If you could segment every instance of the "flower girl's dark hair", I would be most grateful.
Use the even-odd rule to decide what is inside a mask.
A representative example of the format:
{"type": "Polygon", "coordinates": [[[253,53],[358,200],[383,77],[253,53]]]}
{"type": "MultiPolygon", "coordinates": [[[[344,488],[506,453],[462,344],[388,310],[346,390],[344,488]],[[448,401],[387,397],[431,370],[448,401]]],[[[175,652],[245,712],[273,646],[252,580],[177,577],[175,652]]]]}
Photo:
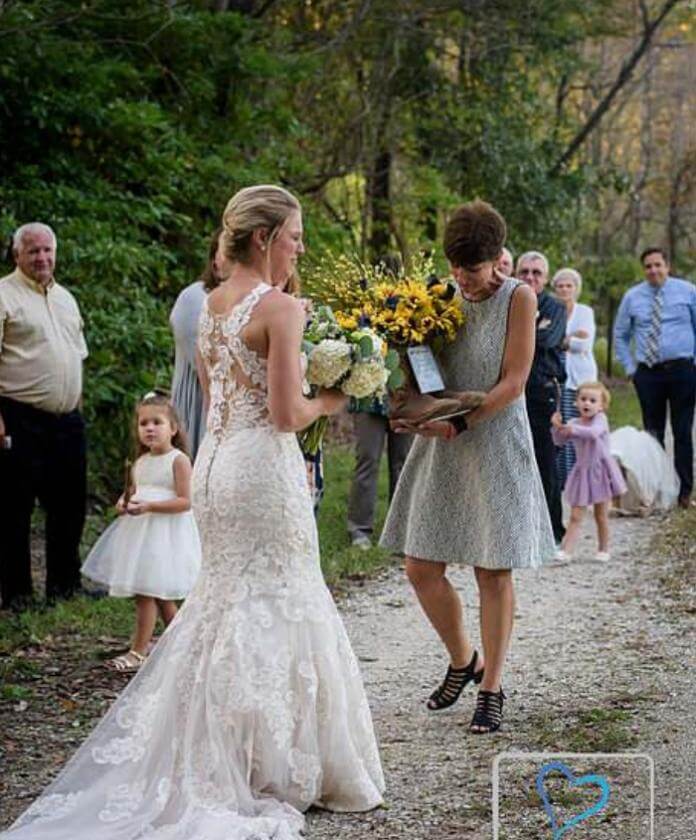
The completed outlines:
{"type": "Polygon", "coordinates": [[[167,392],[160,389],[156,389],[147,393],[139,400],[134,409],[133,432],[135,459],[147,453],[148,449],[139,440],[138,430],[139,410],[145,406],[156,406],[164,408],[172,424],[177,430],[172,438],[172,445],[190,457],[187,437],[180,420],[167,392]]]}

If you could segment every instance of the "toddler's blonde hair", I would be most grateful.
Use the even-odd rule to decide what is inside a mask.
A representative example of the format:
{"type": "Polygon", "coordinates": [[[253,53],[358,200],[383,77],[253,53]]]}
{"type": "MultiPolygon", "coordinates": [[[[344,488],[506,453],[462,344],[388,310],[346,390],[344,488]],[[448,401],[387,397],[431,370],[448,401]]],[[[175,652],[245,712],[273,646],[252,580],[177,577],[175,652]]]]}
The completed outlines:
{"type": "Polygon", "coordinates": [[[599,392],[602,397],[603,410],[606,411],[609,407],[611,400],[611,394],[605,385],[598,381],[588,381],[580,384],[577,389],[578,398],[583,390],[594,390],[599,392]]]}

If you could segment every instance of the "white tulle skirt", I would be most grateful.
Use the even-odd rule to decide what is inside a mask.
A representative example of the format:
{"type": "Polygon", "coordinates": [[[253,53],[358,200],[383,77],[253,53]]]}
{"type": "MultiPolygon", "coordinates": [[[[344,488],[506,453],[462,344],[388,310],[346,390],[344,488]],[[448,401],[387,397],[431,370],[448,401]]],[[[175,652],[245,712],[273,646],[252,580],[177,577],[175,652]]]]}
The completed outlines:
{"type": "MultiPolygon", "coordinates": [[[[170,600],[181,599],[188,595],[195,583],[200,570],[201,552],[199,533],[193,513],[188,511],[174,514],[147,513],[136,516],[123,515],[110,525],[95,544],[82,567],[82,573],[87,577],[108,587],[110,596],[127,597],[139,594],[170,600]]],[[[133,500],[146,501],[163,501],[173,497],[172,493],[161,488],[140,488],[133,500]]]]}

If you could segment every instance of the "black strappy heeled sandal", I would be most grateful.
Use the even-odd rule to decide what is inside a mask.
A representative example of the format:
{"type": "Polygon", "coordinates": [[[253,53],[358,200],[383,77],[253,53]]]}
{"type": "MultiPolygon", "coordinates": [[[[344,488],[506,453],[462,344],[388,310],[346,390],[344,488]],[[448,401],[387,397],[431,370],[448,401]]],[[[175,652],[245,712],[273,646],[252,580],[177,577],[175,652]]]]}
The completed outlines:
{"type": "Polygon", "coordinates": [[[477,697],[476,708],[470,726],[470,731],[474,734],[488,734],[497,731],[500,727],[502,720],[503,702],[506,698],[502,688],[497,692],[493,692],[484,690],[480,690],[477,697]],[[479,730],[472,727],[481,727],[479,730]]]}
{"type": "Polygon", "coordinates": [[[480,683],[483,678],[484,669],[475,670],[478,659],[478,654],[475,650],[469,664],[463,668],[453,668],[449,665],[444,682],[430,695],[426,705],[430,711],[440,711],[453,705],[458,699],[465,686],[472,681],[476,684],[480,683]]]}

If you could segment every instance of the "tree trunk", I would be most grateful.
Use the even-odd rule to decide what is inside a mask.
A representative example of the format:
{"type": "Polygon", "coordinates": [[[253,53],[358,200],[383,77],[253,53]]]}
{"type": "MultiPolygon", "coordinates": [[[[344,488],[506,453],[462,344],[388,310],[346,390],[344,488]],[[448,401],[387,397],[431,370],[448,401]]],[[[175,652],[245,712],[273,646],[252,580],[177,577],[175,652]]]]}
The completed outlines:
{"type": "Polygon", "coordinates": [[[613,370],[613,331],[616,307],[616,303],[611,293],[608,297],[607,316],[608,323],[607,334],[607,348],[606,371],[607,377],[611,377],[613,370]]]}
{"type": "Polygon", "coordinates": [[[382,150],[377,153],[367,184],[368,194],[368,203],[371,218],[369,246],[370,256],[374,259],[388,252],[391,239],[390,235],[391,225],[390,212],[391,214],[390,199],[392,153],[387,150],[382,150]]]}

